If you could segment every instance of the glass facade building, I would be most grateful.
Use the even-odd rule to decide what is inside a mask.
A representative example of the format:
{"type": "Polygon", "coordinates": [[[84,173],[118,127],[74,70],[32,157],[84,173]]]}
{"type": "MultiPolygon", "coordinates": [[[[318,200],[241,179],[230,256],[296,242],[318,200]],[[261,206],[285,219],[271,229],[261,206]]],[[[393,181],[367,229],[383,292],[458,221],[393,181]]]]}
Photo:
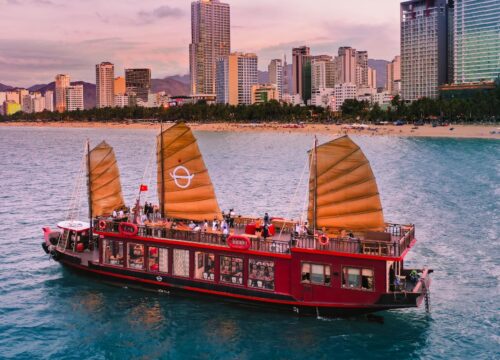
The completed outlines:
{"type": "Polygon", "coordinates": [[[500,0],[455,0],[454,13],[454,80],[457,84],[493,80],[500,74],[500,0]]]}

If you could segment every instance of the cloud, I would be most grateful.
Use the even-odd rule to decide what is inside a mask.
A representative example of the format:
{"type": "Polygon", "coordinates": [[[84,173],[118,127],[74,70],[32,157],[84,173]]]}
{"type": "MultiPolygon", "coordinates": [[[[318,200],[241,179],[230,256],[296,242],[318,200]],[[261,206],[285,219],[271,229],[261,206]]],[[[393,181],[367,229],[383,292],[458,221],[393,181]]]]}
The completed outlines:
{"type": "Polygon", "coordinates": [[[171,17],[175,18],[179,17],[183,15],[183,11],[181,9],[168,6],[169,5],[165,5],[157,8],[151,11],[140,11],[138,14],[141,23],[145,23],[152,22],[161,19],[171,17]]]}

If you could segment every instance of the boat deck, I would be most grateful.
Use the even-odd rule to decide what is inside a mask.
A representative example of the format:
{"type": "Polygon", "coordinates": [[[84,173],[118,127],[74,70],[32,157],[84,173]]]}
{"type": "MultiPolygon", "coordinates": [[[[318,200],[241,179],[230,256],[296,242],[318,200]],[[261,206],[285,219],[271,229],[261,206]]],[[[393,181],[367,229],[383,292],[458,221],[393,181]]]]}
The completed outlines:
{"type": "MultiPolygon", "coordinates": [[[[277,228],[274,236],[263,239],[261,233],[245,234],[245,224],[236,224],[230,231],[230,235],[243,235],[249,239],[250,243],[249,250],[270,253],[288,254],[294,251],[311,250],[368,255],[393,258],[402,256],[414,243],[414,225],[406,225],[386,224],[386,232],[367,232],[357,237],[333,237],[325,244],[321,244],[314,235],[298,235],[290,231],[291,227],[277,228]]],[[[145,225],[137,225],[137,236],[147,238],[185,241],[229,247],[227,240],[228,236],[220,232],[204,231],[195,231],[183,224],[178,225],[174,230],[167,222],[158,221],[145,225]]],[[[94,219],[94,227],[98,233],[114,233],[119,234],[120,221],[110,218],[94,219]]]]}

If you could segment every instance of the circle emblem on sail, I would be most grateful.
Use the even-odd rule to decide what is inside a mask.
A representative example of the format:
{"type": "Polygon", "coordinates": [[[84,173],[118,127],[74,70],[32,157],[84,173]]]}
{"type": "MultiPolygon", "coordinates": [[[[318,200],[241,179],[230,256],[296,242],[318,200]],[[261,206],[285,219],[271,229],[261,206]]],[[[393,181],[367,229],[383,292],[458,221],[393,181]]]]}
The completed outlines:
{"type": "Polygon", "coordinates": [[[188,169],[185,167],[181,165],[182,166],[177,166],[174,170],[170,175],[173,179],[176,185],[180,188],[184,189],[189,187],[191,183],[191,181],[194,177],[195,175],[190,173],[188,169]]]}

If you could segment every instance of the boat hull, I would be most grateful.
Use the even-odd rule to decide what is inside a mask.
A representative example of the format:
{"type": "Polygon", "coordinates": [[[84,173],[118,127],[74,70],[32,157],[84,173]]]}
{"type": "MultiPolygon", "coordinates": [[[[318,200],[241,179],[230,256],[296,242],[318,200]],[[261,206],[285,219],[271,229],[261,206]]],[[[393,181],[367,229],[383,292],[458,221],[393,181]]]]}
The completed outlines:
{"type": "Polygon", "coordinates": [[[398,298],[390,297],[381,298],[376,304],[309,303],[296,299],[290,295],[259,291],[253,291],[243,287],[239,288],[206,282],[196,281],[169,276],[163,276],[121,268],[105,266],[92,262],[82,266],[81,259],[78,254],[72,255],[68,253],[64,253],[54,249],[56,255],[52,257],[63,265],[79,273],[96,278],[102,281],[110,282],[120,285],[167,294],[186,296],[200,298],[200,296],[217,301],[229,302],[251,307],[265,311],[276,311],[292,313],[302,316],[347,317],[394,309],[413,307],[417,306],[418,297],[414,294],[409,294],[405,297],[398,298]]]}

